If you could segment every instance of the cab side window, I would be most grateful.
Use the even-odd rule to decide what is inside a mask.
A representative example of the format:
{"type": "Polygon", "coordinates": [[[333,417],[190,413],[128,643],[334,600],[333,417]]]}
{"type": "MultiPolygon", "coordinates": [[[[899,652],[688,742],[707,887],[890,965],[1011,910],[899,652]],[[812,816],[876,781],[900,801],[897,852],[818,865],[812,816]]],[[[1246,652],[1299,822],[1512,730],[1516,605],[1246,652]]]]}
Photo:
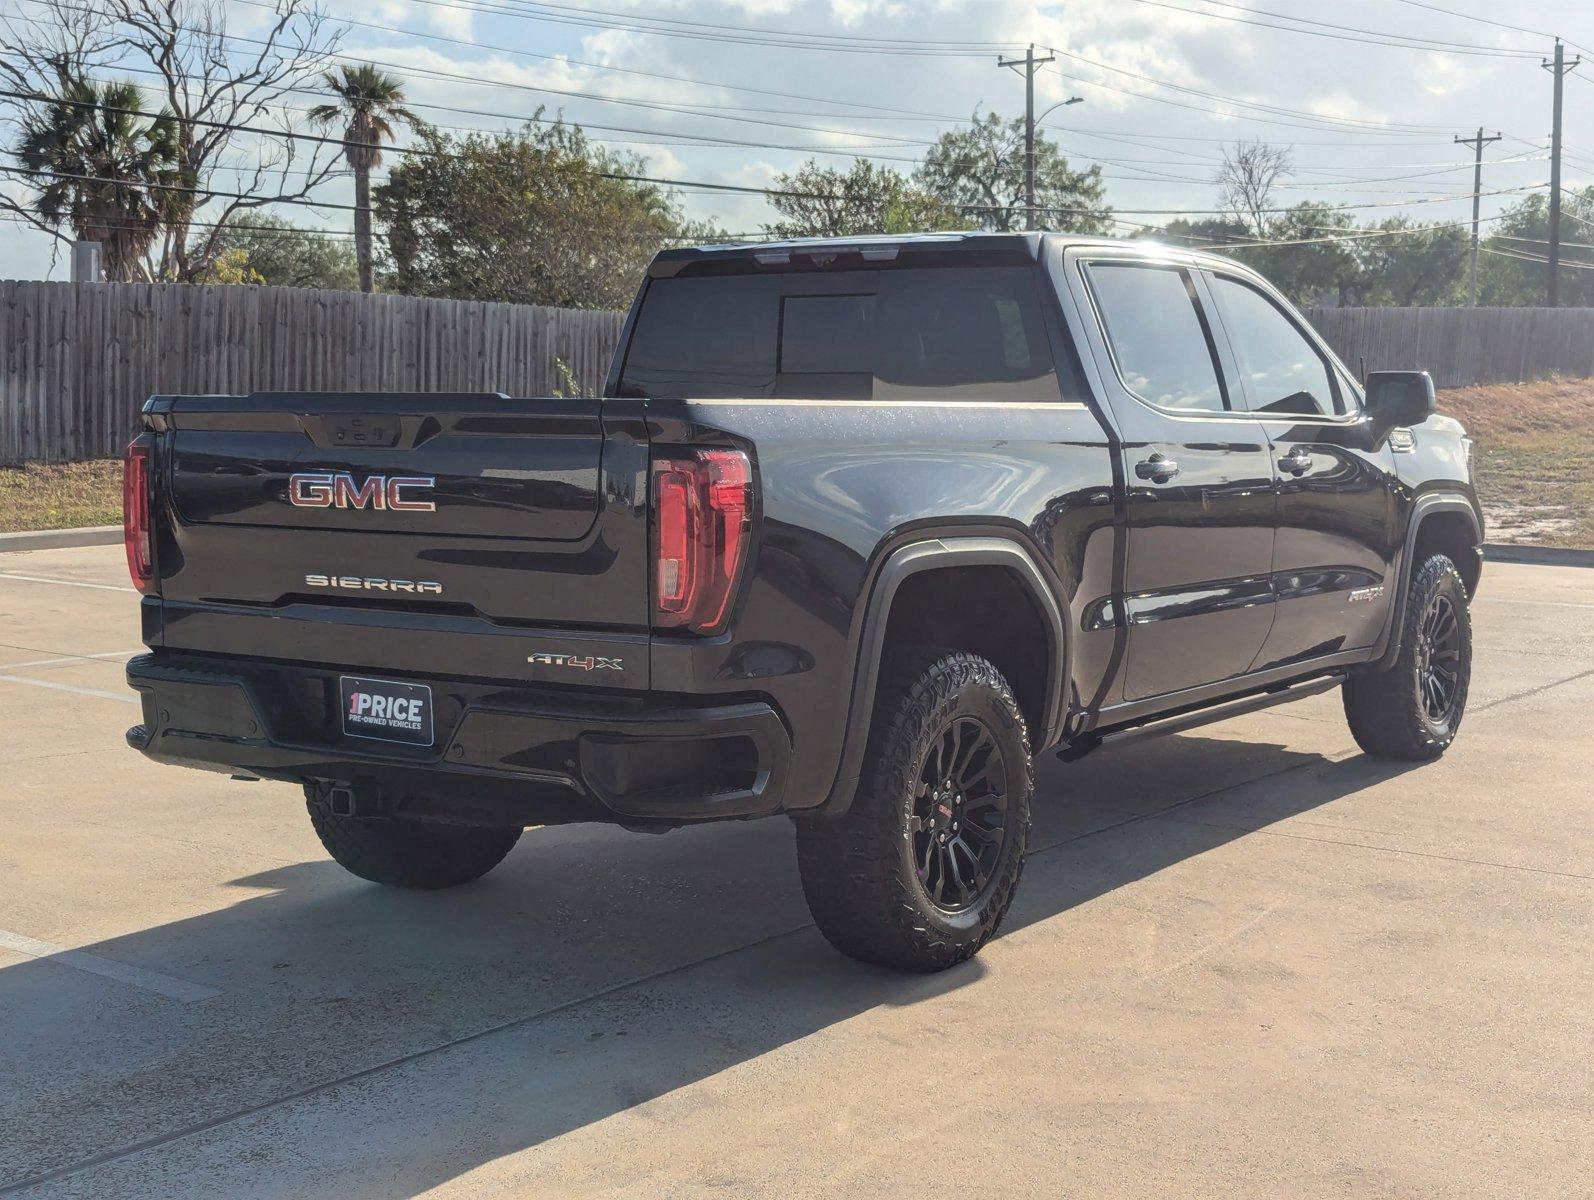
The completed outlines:
{"type": "Polygon", "coordinates": [[[1122,382],[1138,398],[1161,409],[1182,412],[1225,412],[1232,406],[1217,360],[1209,329],[1188,276],[1180,268],[1138,263],[1094,262],[1087,272],[1104,331],[1122,382]]]}
{"type": "Polygon", "coordinates": [[[1211,277],[1211,286],[1221,308],[1224,325],[1248,386],[1252,411],[1268,415],[1337,416],[1347,412],[1345,398],[1326,359],[1272,299],[1246,283],[1223,274],[1211,277]]]}

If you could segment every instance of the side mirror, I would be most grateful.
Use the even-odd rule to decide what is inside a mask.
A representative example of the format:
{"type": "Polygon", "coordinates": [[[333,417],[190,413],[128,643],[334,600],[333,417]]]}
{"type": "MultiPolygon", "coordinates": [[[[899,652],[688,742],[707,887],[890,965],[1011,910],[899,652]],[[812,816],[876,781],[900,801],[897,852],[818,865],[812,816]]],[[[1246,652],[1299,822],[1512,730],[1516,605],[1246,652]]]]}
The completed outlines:
{"type": "Polygon", "coordinates": [[[1387,370],[1368,373],[1365,384],[1365,409],[1372,422],[1390,427],[1418,425],[1435,412],[1436,400],[1432,378],[1426,371],[1406,370],[1387,370]]]}

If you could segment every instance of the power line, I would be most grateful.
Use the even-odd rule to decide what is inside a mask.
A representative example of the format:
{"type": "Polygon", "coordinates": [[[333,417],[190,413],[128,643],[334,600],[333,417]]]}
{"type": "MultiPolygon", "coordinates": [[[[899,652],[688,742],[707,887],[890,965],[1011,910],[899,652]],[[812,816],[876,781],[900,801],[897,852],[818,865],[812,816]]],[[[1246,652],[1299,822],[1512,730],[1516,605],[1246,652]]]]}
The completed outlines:
{"type": "MultiPolygon", "coordinates": [[[[1429,133],[1441,130],[1441,126],[1396,125],[1354,118],[1337,118],[1286,107],[1245,100],[1166,81],[1057,48],[1048,46],[1052,53],[1101,69],[1182,93],[1226,104],[1256,109],[1273,115],[1300,118],[1329,127],[1343,127],[1371,132],[1396,132],[1429,133]]],[[[1054,72],[1067,78],[1101,87],[1108,86],[1053,68],[1054,72]]],[[[1130,91],[1123,94],[1152,99],[1144,94],[1130,91]]]]}
{"type": "MultiPolygon", "coordinates": [[[[1545,257],[1531,255],[1513,250],[1483,246],[1483,253],[1544,265],[1550,265],[1550,260],[1545,257]]],[[[1575,270],[1594,270],[1594,263],[1563,262],[1559,265],[1565,268],[1575,270]]]]}
{"type": "MultiPolygon", "coordinates": [[[[1209,247],[1214,250],[1279,247],[1354,242],[1387,237],[1406,236],[1424,233],[1431,233],[1469,226],[1470,222],[1462,221],[1430,225],[1417,225],[1393,229],[1359,231],[1350,233],[1313,238],[1274,240],[1259,240],[1209,247]]],[[[1497,220],[1498,216],[1485,219],[1497,220]]]]}
{"type": "MultiPolygon", "coordinates": [[[[326,57],[336,61],[380,67],[412,80],[416,77],[453,83],[489,87],[632,107],[655,112],[828,134],[835,136],[874,139],[888,136],[895,142],[928,145],[931,139],[895,134],[887,135],[871,130],[843,129],[770,120],[764,117],[752,117],[724,111],[703,111],[704,106],[608,96],[594,92],[464,75],[430,67],[405,65],[374,58],[330,52],[326,57]]],[[[265,39],[229,33],[220,35],[226,41],[266,49],[271,44],[265,39]]],[[[88,12],[92,10],[80,5],[61,3],[62,7],[88,12]]],[[[185,33],[197,32],[187,26],[177,26],[185,33]]],[[[305,90],[286,87],[287,92],[305,90]]],[[[45,0],[27,0],[31,3],[41,3],[45,0]]]]}
{"type": "MultiPolygon", "coordinates": [[[[313,226],[292,225],[278,226],[251,224],[235,221],[215,222],[189,221],[189,228],[211,229],[222,228],[234,232],[247,232],[286,237],[300,236],[354,238],[353,230],[313,226]]],[[[96,220],[91,223],[97,228],[139,231],[147,230],[147,226],[115,220],[96,220]]],[[[0,220],[30,228],[39,229],[38,224],[30,219],[11,213],[0,212],[0,220]]],[[[764,237],[761,233],[745,232],[726,232],[720,236],[735,240],[764,237]]],[[[684,234],[661,235],[661,240],[674,241],[697,241],[696,236],[684,234]]],[[[384,240],[386,235],[379,231],[373,231],[373,237],[384,240]]]]}
{"type": "MultiPolygon", "coordinates": [[[[346,142],[343,137],[253,125],[194,119],[189,122],[203,127],[220,128],[267,137],[342,147],[348,146],[423,157],[457,161],[469,157],[460,153],[413,146],[393,146],[376,143],[346,142]]],[[[782,189],[759,188],[691,180],[676,180],[623,172],[598,172],[602,177],[629,182],[646,183],[688,191],[695,190],[724,191],[805,199],[834,200],[835,196],[782,189]]],[[[153,110],[113,106],[0,87],[0,97],[97,109],[150,118],[160,115],[153,110]]],[[[1141,171],[1138,175],[1126,176],[1103,173],[1100,178],[1117,182],[1140,182],[1163,181],[1202,185],[1210,184],[1209,179],[1164,175],[1141,171]]],[[[909,162],[918,160],[894,156],[853,154],[846,151],[829,151],[808,147],[787,147],[755,142],[730,142],[734,145],[798,149],[811,153],[834,153],[847,157],[909,162]]],[[[510,120],[521,119],[549,124],[556,123],[548,118],[520,117],[491,111],[451,108],[447,110],[510,120]]],[[[1088,155],[1081,156],[1136,172],[1141,169],[1110,158],[1088,155]]],[[[1348,182],[1373,183],[1402,180],[1405,176],[1363,178],[1348,182]]],[[[204,188],[196,191],[221,199],[232,195],[220,189],[204,188]]],[[[1340,185],[1305,183],[1280,187],[1314,188],[1340,185]]],[[[1449,197],[1430,195],[1428,200],[1441,200],[1449,197]]],[[[447,107],[418,104],[414,107],[447,107]]],[[[1409,178],[1419,178],[1429,173],[1420,173],[1409,178]]],[[[616,129],[612,126],[593,126],[599,128],[616,129]]]]}
{"type": "MultiPolygon", "coordinates": [[[[792,114],[797,115],[851,115],[863,119],[902,118],[942,122],[960,121],[964,118],[865,102],[779,91],[587,61],[513,47],[492,47],[493,52],[585,69],[630,75],[662,81],[799,101],[870,110],[882,115],[873,118],[866,113],[848,114],[792,114]]],[[[380,24],[340,16],[339,22],[348,25],[465,47],[479,51],[483,48],[479,43],[391,24],[380,24]]],[[[236,3],[273,11],[274,5],[264,0],[232,0],[236,3]]],[[[455,8],[451,3],[440,7],[455,8]]]]}
{"type": "Polygon", "coordinates": [[[852,53],[883,54],[929,57],[986,57],[989,53],[1019,49],[1017,42],[870,38],[850,35],[780,30],[762,30],[744,26],[651,16],[546,3],[443,3],[439,0],[418,0],[430,6],[498,14],[532,21],[641,33],[722,43],[852,53]]]}
{"type": "MultiPolygon", "coordinates": [[[[1073,82],[1142,100],[1188,110],[1270,125],[1319,131],[1353,132],[1366,136],[1409,136],[1415,134],[1430,134],[1438,128],[1407,127],[1391,127],[1386,135],[1379,130],[1341,123],[1332,118],[1320,118],[1317,124],[1246,113],[1225,112],[1221,109],[1150,94],[1101,82],[1052,66],[1049,71],[1073,82]]],[[[1143,76],[1138,76],[1160,86],[1177,87],[1143,76]]],[[[1226,98],[1218,97],[1220,102],[1230,102],[1226,98]]]]}
{"type": "Polygon", "coordinates": [[[1529,58],[1538,56],[1534,52],[1466,43],[1452,43],[1311,20],[1215,0],[1204,0],[1208,4],[1253,15],[1240,16],[1216,12],[1161,0],[1133,0],[1138,3],[1204,17],[1306,35],[1392,48],[1403,48],[1438,53],[1492,57],[1529,58]],[[1271,17],[1298,24],[1279,24],[1260,17],[1271,17]],[[1323,28],[1301,28],[1300,25],[1315,25],[1323,28]]]}
{"type": "Polygon", "coordinates": [[[1394,2],[1405,4],[1409,6],[1480,23],[1509,31],[1547,38],[1554,38],[1553,34],[1523,26],[1509,24],[1424,2],[1424,0],[1394,0],[1394,2]]]}

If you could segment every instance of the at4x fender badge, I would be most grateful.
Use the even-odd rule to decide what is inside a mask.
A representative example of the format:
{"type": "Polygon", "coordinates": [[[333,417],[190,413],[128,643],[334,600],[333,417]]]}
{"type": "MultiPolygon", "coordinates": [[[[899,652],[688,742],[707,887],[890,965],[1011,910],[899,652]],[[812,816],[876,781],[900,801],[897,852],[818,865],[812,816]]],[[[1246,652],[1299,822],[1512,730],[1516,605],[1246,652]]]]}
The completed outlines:
{"type": "Polygon", "coordinates": [[[1353,604],[1364,602],[1370,602],[1377,599],[1383,595],[1385,588],[1381,585],[1352,590],[1348,594],[1348,602],[1353,604]]]}
{"type": "Polygon", "coordinates": [[[588,671],[606,669],[623,671],[623,659],[610,657],[544,653],[539,652],[528,656],[527,662],[534,665],[562,667],[588,671]]]}

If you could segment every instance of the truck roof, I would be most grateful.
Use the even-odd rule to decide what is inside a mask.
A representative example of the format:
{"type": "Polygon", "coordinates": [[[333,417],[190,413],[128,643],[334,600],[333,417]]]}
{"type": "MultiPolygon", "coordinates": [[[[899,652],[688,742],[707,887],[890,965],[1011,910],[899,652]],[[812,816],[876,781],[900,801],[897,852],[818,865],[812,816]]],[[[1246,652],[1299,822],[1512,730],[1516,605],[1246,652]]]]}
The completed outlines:
{"type": "Polygon", "coordinates": [[[793,255],[806,256],[828,253],[860,253],[865,261],[892,261],[906,250],[983,258],[1038,258],[1043,242],[1071,246],[1101,246],[1122,249],[1143,249],[1148,256],[1176,256],[1187,261],[1220,261],[1232,266],[1232,260],[1220,259],[1209,253],[1146,239],[1131,239],[1058,232],[955,232],[847,236],[830,238],[805,238],[698,245],[664,250],[655,256],[647,273],[654,278],[672,277],[693,264],[723,263],[728,266],[740,260],[751,259],[764,266],[784,265],[793,255]]]}

